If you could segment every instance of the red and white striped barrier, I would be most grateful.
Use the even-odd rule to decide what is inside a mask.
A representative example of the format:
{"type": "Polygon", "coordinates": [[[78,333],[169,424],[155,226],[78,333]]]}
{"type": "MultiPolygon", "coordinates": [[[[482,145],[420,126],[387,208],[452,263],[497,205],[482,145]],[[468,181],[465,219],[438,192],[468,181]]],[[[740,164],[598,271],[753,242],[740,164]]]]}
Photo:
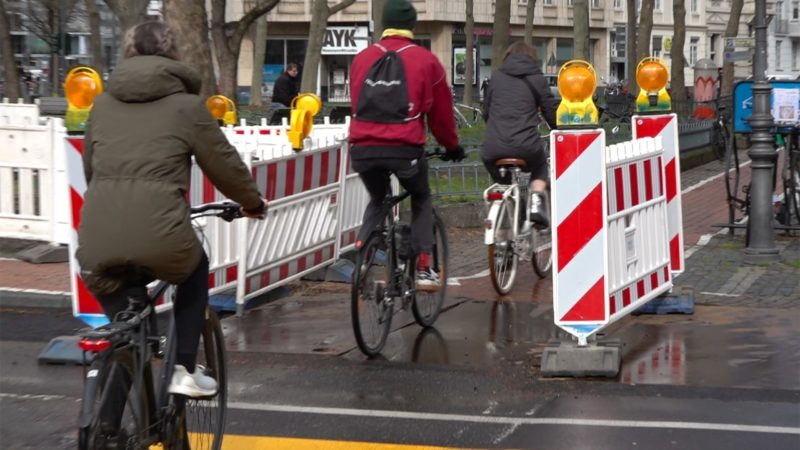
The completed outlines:
{"type": "Polygon", "coordinates": [[[606,148],[604,130],[559,130],[551,133],[552,162],[551,169],[552,191],[554,294],[554,318],[557,325],[578,338],[580,345],[585,345],[588,337],[671,287],[668,265],[668,249],[665,220],[666,199],[664,194],[661,143],[650,138],[633,141],[606,148]]]}
{"type": "Polygon", "coordinates": [[[648,137],[661,137],[664,151],[665,177],[668,206],[668,220],[670,247],[670,268],[673,274],[683,273],[684,269],[684,247],[681,198],[680,163],[678,142],[678,120],[676,114],[666,114],[664,115],[640,116],[633,116],[633,139],[648,137]]]}

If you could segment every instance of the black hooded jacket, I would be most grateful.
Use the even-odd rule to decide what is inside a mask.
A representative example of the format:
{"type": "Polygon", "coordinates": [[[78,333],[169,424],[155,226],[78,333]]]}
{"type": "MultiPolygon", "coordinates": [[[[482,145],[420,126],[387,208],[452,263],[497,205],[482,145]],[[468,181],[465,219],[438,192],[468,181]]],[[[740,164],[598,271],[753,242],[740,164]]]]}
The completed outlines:
{"type": "Polygon", "coordinates": [[[556,128],[556,112],[558,102],[551,92],[547,82],[537,64],[526,55],[515,54],[508,57],[501,68],[493,73],[484,101],[484,116],[487,126],[481,155],[485,161],[514,156],[541,148],[541,139],[537,127],[540,121],[539,110],[551,129],[556,128]],[[528,80],[532,89],[522,79],[528,80]]]}

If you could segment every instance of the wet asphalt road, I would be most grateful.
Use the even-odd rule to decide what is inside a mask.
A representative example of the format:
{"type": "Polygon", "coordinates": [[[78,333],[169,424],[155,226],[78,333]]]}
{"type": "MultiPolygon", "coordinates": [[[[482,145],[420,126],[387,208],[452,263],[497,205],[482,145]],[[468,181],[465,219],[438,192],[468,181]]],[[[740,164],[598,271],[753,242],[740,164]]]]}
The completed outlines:
{"type": "MultiPolygon", "coordinates": [[[[354,347],[347,312],[347,295],[338,287],[316,287],[303,296],[276,301],[239,319],[231,316],[223,321],[229,352],[229,411],[227,432],[231,437],[225,448],[307,448],[271,438],[290,437],[322,440],[321,449],[335,440],[462,448],[709,449],[800,449],[800,377],[796,339],[800,323],[797,311],[776,310],[774,316],[759,315],[761,323],[753,324],[746,308],[698,307],[694,316],[645,316],[615,326],[608,333],[623,342],[623,371],[617,379],[543,379],[538,376],[539,355],[547,341],[560,336],[552,325],[551,309],[542,301],[530,300],[532,292],[547,292],[547,282],[523,281],[508,301],[475,301],[464,294],[476,294],[486,279],[451,287],[447,307],[434,330],[421,330],[408,315],[397,317],[384,357],[366,361],[354,347]],[[237,436],[263,436],[243,445],[237,436]]],[[[82,369],[75,366],[37,365],[36,356],[50,338],[71,333],[81,325],[65,312],[5,309],[0,311],[0,447],[4,449],[75,449],[74,424],[80,396],[82,369]]],[[[385,448],[346,443],[343,448],[385,448]]]]}

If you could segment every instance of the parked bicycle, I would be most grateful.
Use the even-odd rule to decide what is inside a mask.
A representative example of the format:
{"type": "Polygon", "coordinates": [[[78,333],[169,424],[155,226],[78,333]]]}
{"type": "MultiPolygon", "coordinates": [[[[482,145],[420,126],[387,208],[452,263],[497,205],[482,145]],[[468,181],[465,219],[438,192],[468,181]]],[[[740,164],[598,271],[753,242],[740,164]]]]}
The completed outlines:
{"type": "Polygon", "coordinates": [[[785,137],[784,163],[781,175],[783,187],[783,198],[777,218],[780,223],[785,226],[800,225],[800,148],[798,145],[798,131],[793,131],[785,137]]]}
{"type": "MultiPolygon", "coordinates": [[[[552,240],[550,228],[530,223],[523,199],[529,199],[527,176],[523,176],[522,168],[527,164],[524,160],[507,158],[495,161],[502,177],[510,176],[510,184],[495,183],[484,192],[484,198],[490,207],[485,224],[485,241],[492,284],[497,292],[502,295],[508,294],[511,290],[517,274],[519,261],[531,261],[534,270],[538,276],[544,278],[550,274],[552,265],[552,240]]],[[[546,211],[550,211],[548,186],[545,196],[546,211]]],[[[549,152],[548,145],[545,151],[549,152]]]]}
{"type": "Polygon", "coordinates": [[[482,121],[482,112],[480,108],[469,106],[457,103],[454,106],[454,114],[456,119],[456,123],[459,128],[464,127],[470,128],[475,125],[476,125],[482,121]]]}
{"type": "MultiPolygon", "coordinates": [[[[351,312],[354,335],[359,348],[365,355],[372,357],[381,352],[388,336],[394,314],[410,306],[416,322],[423,327],[431,327],[438,317],[446,294],[448,258],[447,236],[443,222],[434,210],[434,244],[431,254],[431,269],[438,274],[441,286],[437,292],[424,292],[415,290],[416,259],[411,246],[411,229],[408,223],[396,220],[394,211],[396,206],[409,197],[409,192],[398,195],[389,194],[383,204],[379,224],[368,233],[356,257],[351,294],[351,312]]],[[[441,158],[445,153],[436,152],[426,154],[427,158],[441,158]]]]}
{"type": "MultiPolygon", "coordinates": [[[[80,346],[84,351],[84,360],[91,358],[91,366],[85,371],[83,396],[79,421],[79,448],[83,450],[118,449],[148,449],[152,445],[159,445],[166,450],[220,449],[225,426],[227,387],[224,341],[219,319],[213,310],[207,308],[197,358],[197,370],[204,369],[204,374],[217,380],[217,393],[209,397],[195,398],[169,394],[167,389],[172,378],[176,358],[175,323],[171,313],[167,334],[160,334],[155,306],[170,286],[163,281],[148,291],[145,286],[130,291],[127,308],[117,314],[109,324],[98,328],[80,331],[80,346]],[[158,376],[153,378],[157,368],[158,376]]],[[[191,208],[192,219],[208,216],[216,216],[228,221],[241,217],[240,205],[233,203],[217,203],[191,208]]]]}

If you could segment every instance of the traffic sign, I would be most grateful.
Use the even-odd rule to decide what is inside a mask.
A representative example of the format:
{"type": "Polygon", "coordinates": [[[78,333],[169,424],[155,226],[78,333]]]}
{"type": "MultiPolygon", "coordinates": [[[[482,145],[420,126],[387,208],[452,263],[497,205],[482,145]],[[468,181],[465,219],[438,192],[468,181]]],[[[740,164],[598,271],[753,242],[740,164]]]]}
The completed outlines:
{"type": "Polygon", "coordinates": [[[725,49],[744,48],[753,48],[755,45],[755,39],[751,37],[744,38],[725,38],[725,49]]]}
{"type": "Polygon", "coordinates": [[[746,61],[752,59],[752,52],[748,50],[744,51],[728,51],[724,52],[724,62],[742,61],[746,61]]]}

